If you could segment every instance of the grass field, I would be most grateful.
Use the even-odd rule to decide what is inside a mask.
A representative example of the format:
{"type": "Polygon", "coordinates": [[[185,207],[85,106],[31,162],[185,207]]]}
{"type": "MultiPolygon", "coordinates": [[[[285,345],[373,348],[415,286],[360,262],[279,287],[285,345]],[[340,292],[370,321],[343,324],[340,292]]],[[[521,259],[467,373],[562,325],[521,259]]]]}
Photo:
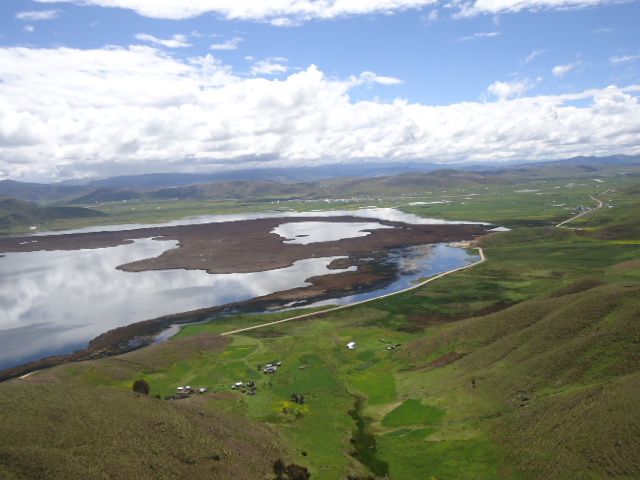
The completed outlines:
{"type": "MultiPolygon", "coordinates": [[[[265,478],[273,455],[308,467],[314,479],[377,478],[499,479],[640,478],[640,452],[638,392],[640,385],[640,250],[633,224],[638,207],[638,189],[620,188],[603,198],[607,206],[559,229],[550,225],[567,217],[542,208],[539,192],[517,193],[505,189],[502,202],[488,198],[469,207],[437,204],[441,214],[477,219],[483,213],[512,226],[534,224],[481,238],[488,261],[415,290],[357,306],[221,338],[222,332],[282,319],[302,312],[243,315],[185,327],[170,341],[121,356],[59,366],[0,386],[1,409],[27,422],[19,425],[4,412],[2,438],[9,438],[16,429],[34,433],[0,442],[0,459],[11,459],[7,478],[22,478],[16,472],[31,462],[39,468],[54,468],[33,458],[51,459],[59,450],[59,439],[36,433],[61,423],[70,391],[77,389],[80,404],[96,404],[105,417],[137,426],[143,437],[124,432],[123,444],[150,465],[148,457],[171,448],[141,439],[157,434],[153,427],[175,412],[214,420],[237,433],[229,437],[233,446],[246,431],[256,432],[247,443],[260,459],[261,476],[240,478],[265,478]],[[130,391],[135,379],[147,379],[152,395],[173,396],[180,386],[208,387],[209,392],[182,400],[140,399],[130,391]],[[256,395],[250,396],[230,387],[238,382],[257,384],[256,395]],[[275,375],[262,374],[265,364],[283,362],[275,375]],[[517,197],[523,200],[523,209],[512,208],[504,199],[517,197]],[[33,451],[24,463],[17,460],[18,451],[33,451]],[[34,392],[14,395],[11,388],[34,392]]],[[[62,465],[86,465],[90,457],[81,453],[80,419],[60,428],[71,438],[80,438],[72,447],[73,455],[61,455],[62,465]]],[[[224,463],[194,452],[189,458],[192,469],[177,461],[170,471],[198,473],[200,468],[217,468],[224,463]]],[[[217,452],[226,447],[212,439],[195,436],[196,452],[217,452]]],[[[107,433],[96,448],[105,448],[112,463],[118,449],[103,446],[114,433],[107,433]]],[[[575,204],[586,205],[587,187],[575,194],[575,204]]],[[[51,478],[64,478],[70,467],[57,467],[51,478]]],[[[113,431],[89,416],[98,431],[113,431]]],[[[566,191],[551,201],[561,203],[570,196],[566,191]]],[[[180,426],[170,426],[169,435],[180,435],[180,426]]],[[[409,206],[424,215],[430,208],[409,206]]],[[[226,478],[219,469],[213,478],[226,478]]]]}

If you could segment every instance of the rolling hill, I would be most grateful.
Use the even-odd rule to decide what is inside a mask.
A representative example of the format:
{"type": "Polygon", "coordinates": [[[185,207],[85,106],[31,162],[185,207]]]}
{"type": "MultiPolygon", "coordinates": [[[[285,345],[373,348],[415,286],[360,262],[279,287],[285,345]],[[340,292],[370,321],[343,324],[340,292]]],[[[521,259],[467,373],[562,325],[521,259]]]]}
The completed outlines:
{"type": "Polygon", "coordinates": [[[613,156],[603,158],[585,157],[556,161],[521,164],[512,163],[486,166],[480,165],[452,165],[448,168],[435,164],[402,163],[390,165],[382,164],[341,165],[247,170],[206,174],[164,173],[115,177],[88,181],[82,185],[68,183],[46,184],[26,183],[7,180],[0,181],[0,194],[31,202],[66,204],[90,204],[128,200],[148,200],[179,199],[183,200],[260,199],[283,199],[299,197],[340,197],[412,195],[429,189],[493,185],[507,185],[529,181],[591,179],[595,176],[639,176],[640,157],[613,156]]]}
{"type": "Polygon", "coordinates": [[[61,219],[84,218],[101,217],[106,215],[99,211],[80,207],[72,207],[40,206],[18,199],[7,197],[0,197],[0,230],[10,230],[17,227],[24,229],[25,227],[36,226],[40,224],[61,219]]]}
{"type": "Polygon", "coordinates": [[[10,180],[0,180],[0,196],[6,196],[15,198],[29,202],[40,204],[56,202],[64,202],[83,194],[95,190],[95,188],[82,185],[46,184],[21,182],[10,180]]]}

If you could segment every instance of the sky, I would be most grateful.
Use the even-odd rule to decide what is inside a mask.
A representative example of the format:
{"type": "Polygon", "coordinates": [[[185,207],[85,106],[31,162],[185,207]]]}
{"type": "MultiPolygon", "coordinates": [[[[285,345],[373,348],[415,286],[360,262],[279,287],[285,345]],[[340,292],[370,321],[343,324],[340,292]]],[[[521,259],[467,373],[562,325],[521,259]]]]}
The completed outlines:
{"type": "Polygon", "coordinates": [[[158,172],[210,173],[224,170],[367,162],[481,163],[559,159],[579,156],[640,155],[640,1],[585,0],[15,0],[0,0],[0,179],[42,182],[158,172]]]}

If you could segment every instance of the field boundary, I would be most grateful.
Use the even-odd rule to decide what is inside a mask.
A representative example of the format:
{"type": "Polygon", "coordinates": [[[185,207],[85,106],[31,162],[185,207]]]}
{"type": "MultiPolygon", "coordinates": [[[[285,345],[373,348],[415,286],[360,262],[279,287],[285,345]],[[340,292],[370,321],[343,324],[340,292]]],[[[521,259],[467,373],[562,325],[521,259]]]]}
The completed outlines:
{"type": "Polygon", "coordinates": [[[285,319],[267,323],[226,332],[219,334],[222,336],[231,335],[291,321],[311,318],[317,316],[360,305],[416,289],[450,274],[470,268],[487,261],[482,247],[475,247],[478,251],[480,258],[478,261],[467,265],[435,275],[416,285],[407,288],[400,291],[387,294],[377,297],[353,303],[347,305],[343,305],[320,311],[301,315],[285,319]]]}

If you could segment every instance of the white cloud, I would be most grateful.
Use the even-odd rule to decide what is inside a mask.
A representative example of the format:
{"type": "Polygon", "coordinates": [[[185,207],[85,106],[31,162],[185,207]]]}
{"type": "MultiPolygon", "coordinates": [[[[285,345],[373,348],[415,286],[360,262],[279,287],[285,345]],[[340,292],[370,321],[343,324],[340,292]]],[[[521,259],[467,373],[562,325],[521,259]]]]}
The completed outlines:
{"type": "Polygon", "coordinates": [[[50,20],[58,18],[58,10],[43,10],[41,11],[29,11],[19,12],[14,16],[18,19],[27,21],[50,20]]]}
{"type": "Polygon", "coordinates": [[[489,32],[487,33],[477,33],[471,36],[467,36],[457,39],[457,41],[464,41],[475,40],[483,38],[488,38],[495,37],[500,35],[500,32],[489,32]]]}
{"type": "MultiPolygon", "coordinates": [[[[289,67],[283,63],[287,61],[287,59],[276,57],[264,60],[258,61],[251,67],[251,73],[256,76],[261,75],[278,75],[286,73],[289,69],[289,67]]],[[[251,61],[254,59],[251,57],[246,57],[247,60],[251,61]]]]}
{"type": "Polygon", "coordinates": [[[575,68],[580,65],[580,62],[576,62],[574,63],[555,66],[552,70],[553,75],[557,77],[562,77],[564,76],[575,68]]]}
{"type": "Polygon", "coordinates": [[[238,44],[244,39],[237,37],[235,37],[221,44],[217,44],[211,45],[210,49],[215,50],[234,50],[238,49],[238,44]]]}
{"type": "Polygon", "coordinates": [[[436,9],[434,9],[430,11],[428,15],[423,15],[420,17],[420,21],[425,24],[429,25],[436,22],[438,20],[439,16],[439,11],[436,9]]]}
{"type": "Polygon", "coordinates": [[[402,80],[392,77],[380,76],[372,72],[368,71],[361,73],[357,79],[354,78],[354,84],[360,84],[364,83],[369,84],[377,84],[389,86],[390,85],[394,85],[403,84],[402,80]]]}
{"type": "Polygon", "coordinates": [[[470,17],[483,14],[513,13],[525,10],[533,11],[546,10],[556,10],[579,9],[592,7],[598,5],[604,5],[616,3],[616,0],[479,0],[463,2],[455,1],[451,2],[449,5],[454,8],[459,8],[459,17],[470,17]]]}
{"type": "MultiPolygon", "coordinates": [[[[421,9],[438,5],[438,0],[284,0],[275,1],[255,0],[236,0],[232,2],[225,0],[138,0],[35,0],[41,3],[56,3],[65,2],[86,5],[132,9],[142,16],[166,19],[180,19],[193,18],[207,13],[216,14],[227,20],[241,20],[269,22],[277,26],[287,27],[315,19],[330,19],[356,15],[391,14],[411,9],[421,9]]],[[[596,5],[613,3],[617,0],[478,0],[472,1],[451,0],[445,7],[458,11],[460,16],[466,17],[481,14],[493,14],[543,9],[556,10],[564,10],[570,8],[584,8],[596,5]]]]}
{"type": "Polygon", "coordinates": [[[536,83],[528,79],[516,80],[509,82],[504,82],[496,81],[487,88],[488,93],[497,97],[501,100],[509,98],[522,96],[525,92],[535,87],[536,83]]]}
{"type": "Polygon", "coordinates": [[[437,0],[283,0],[276,1],[252,0],[236,0],[232,2],[225,0],[156,0],[152,1],[144,0],[35,0],[41,3],[57,3],[61,1],[83,5],[89,5],[130,9],[141,15],[154,18],[177,19],[193,18],[208,13],[213,13],[229,20],[267,21],[279,26],[288,26],[314,19],[328,19],[354,15],[385,14],[411,9],[416,9],[436,4],[437,0]]]}
{"type": "Polygon", "coordinates": [[[528,64],[534,60],[536,58],[544,53],[544,52],[540,50],[535,50],[537,51],[534,51],[526,58],[521,62],[524,64],[528,64]]]}
{"type": "Polygon", "coordinates": [[[622,56],[618,56],[612,57],[609,59],[610,63],[615,65],[620,64],[632,62],[636,61],[640,59],[640,55],[624,55],[622,56]]]}
{"type": "Polygon", "coordinates": [[[593,90],[573,95],[523,96],[533,81],[494,83],[492,91],[501,101],[453,104],[446,106],[412,104],[400,99],[390,103],[351,100],[349,93],[356,86],[371,83],[391,85],[401,80],[365,72],[346,79],[327,78],[315,65],[279,80],[240,77],[211,55],[180,61],[153,47],[135,46],[128,48],[106,48],[97,50],[0,48],[0,171],[13,178],[33,178],[59,174],[82,176],[128,172],[204,170],[218,166],[251,168],[260,165],[284,166],[378,159],[390,162],[428,158],[444,162],[457,160],[486,161],[517,159],[559,158],[584,154],[640,153],[640,106],[638,100],[640,85],[593,90]]]}
{"type": "Polygon", "coordinates": [[[172,36],[172,38],[167,40],[158,38],[154,36],[147,34],[138,34],[134,36],[136,39],[150,43],[163,46],[170,48],[178,48],[189,47],[192,45],[188,43],[186,36],[178,34],[172,36]]]}
{"type": "Polygon", "coordinates": [[[35,27],[31,25],[26,25],[23,29],[23,31],[30,33],[31,33],[35,31],[35,27]]]}

